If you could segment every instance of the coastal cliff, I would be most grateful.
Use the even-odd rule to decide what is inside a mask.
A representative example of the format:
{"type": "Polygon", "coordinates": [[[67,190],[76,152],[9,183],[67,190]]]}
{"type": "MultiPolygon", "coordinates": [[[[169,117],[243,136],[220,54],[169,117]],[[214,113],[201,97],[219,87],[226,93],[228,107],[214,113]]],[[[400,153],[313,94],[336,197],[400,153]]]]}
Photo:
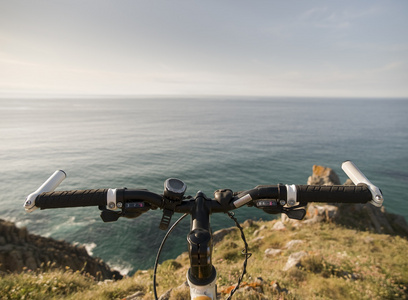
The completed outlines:
{"type": "Polygon", "coordinates": [[[91,257],[87,252],[84,246],[74,246],[64,241],[60,241],[35,235],[28,233],[26,228],[17,228],[13,223],[6,221],[0,219],[0,272],[20,272],[24,270],[31,270],[57,268],[64,268],[68,267],[74,271],[79,271],[90,274],[98,280],[113,279],[121,279],[122,275],[118,272],[113,270],[100,259],[91,257]]]}

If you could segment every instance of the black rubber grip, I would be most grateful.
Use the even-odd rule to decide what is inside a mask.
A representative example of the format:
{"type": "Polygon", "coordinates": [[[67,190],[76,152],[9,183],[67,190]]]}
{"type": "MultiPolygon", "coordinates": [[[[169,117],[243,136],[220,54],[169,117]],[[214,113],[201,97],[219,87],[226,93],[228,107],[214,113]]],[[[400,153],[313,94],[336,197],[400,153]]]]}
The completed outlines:
{"type": "Polygon", "coordinates": [[[97,189],[95,190],[81,190],[63,191],[43,193],[38,196],[35,201],[35,205],[41,209],[58,208],[73,207],[96,206],[107,206],[107,193],[108,189],[97,189]]]}
{"type": "Polygon", "coordinates": [[[372,200],[372,195],[366,184],[362,184],[357,186],[345,186],[341,185],[325,186],[301,185],[296,185],[297,191],[297,201],[302,203],[315,202],[338,203],[365,203],[372,200]]]}

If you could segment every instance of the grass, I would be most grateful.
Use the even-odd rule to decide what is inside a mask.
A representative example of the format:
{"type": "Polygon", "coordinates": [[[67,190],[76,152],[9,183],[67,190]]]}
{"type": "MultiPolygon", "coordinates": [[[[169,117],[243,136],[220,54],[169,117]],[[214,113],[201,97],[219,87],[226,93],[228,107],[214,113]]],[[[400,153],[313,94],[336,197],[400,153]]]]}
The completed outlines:
{"type": "Polygon", "coordinates": [[[55,270],[39,273],[28,271],[18,274],[9,274],[1,276],[0,285],[0,299],[94,299],[119,299],[124,297],[137,291],[145,291],[145,286],[149,283],[135,283],[131,278],[121,281],[104,283],[95,281],[93,277],[66,269],[67,270],[55,270]]]}
{"type": "MultiPolygon", "coordinates": [[[[244,277],[243,288],[234,295],[233,299],[398,299],[408,299],[408,261],[406,252],[408,241],[404,238],[349,229],[330,223],[320,223],[295,227],[289,225],[285,231],[271,231],[274,221],[269,222],[256,222],[252,227],[244,228],[252,256],[248,262],[247,273],[244,277]],[[286,271],[282,271],[290,254],[303,250],[308,254],[301,261],[300,265],[286,271]],[[267,248],[283,249],[281,253],[273,257],[267,257],[263,254],[267,248]],[[289,249],[285,248],[286,243],[292,240],[304,241],[289,249]],[[265,229],[257,231],[257,236],[252,235],[256,229],[260,229],[262,225],[266,225],[265,229]],[[263,278],[262,284],[257,283],[258,276],[263,278]],[[253,242],[256,237],[264,237],[253,242]]],[[[122,299],[137,292],[142,295],[140,299],[153,299],[152,286],[153,270],[139,271],[132,276],[119,281],[97,282],[90,276],[67,270],[51,270],[39,273],[28,271],[18,274],[6,274],[1,276],[0,285],[0,299],[122,299]]],[[[226,291],[235,284],[242,271],[242,261],[241,252],[243,245],[238,233],[233,232],[214,247],[213,261],[218,273],[218,291],[226,291]]],[[[159,295],[174,287],[170,299],[188,299],[189,290],[183,285],[189,262],[188,256],[185,252],[176,259],[163,262],[159,267],[157,278],[159,295]]],[[[228,296],[221,293],[221,300],[228,296]]]]}

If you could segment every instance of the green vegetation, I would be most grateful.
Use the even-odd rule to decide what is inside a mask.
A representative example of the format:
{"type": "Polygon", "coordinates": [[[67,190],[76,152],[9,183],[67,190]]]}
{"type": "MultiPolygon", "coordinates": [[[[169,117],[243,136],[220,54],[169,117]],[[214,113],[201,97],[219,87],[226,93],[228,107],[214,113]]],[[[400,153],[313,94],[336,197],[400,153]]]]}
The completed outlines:
{"type": "Polygon", "coordinates": [[[66,269],[67,270],[55,270],[37,273],[30,271],[24,272],[20,274],[9,274],[1,276],[0,285],[0,299],[94,299],[119,299],[140,290],[145,290],[144,286],[149,282],[139,283],[135,283],[129,278],[123,281],[111,282],[97,282],[93,277],[66,269]]]}
{"type": "MultiPolygon", "coordinates": [[[[320,223],[298,226],[287,224],[285,230],[271,230],[272,226],[278,221],[264,222],[255,222],[244,229],[252,256],[248,262],[247,273],[244,278],[243,288],[234,295],[233,299],[388,299],[408,299],[408,261],[407,256],[408,242],[405,238],[349,229],[330,223],[320,223]],[[302,251],[306,252],[298,265],[283,271],[290,255],[302,251]],[[280,253],[267,257],[264,251],[271,248],[280,249],[280,253]],[[302,241],[289,246],[285,246],[292,240],[302,241]]],[[[134,276],[118,281],[97,282],[92,277],[68,270],[53,270],[38,273],[29,271],[19,274],[7,274],[0,277],[0,299],[121,299],[139,292],[139,299],[153,299],[152,286],[152,270],[136,272],[134,276]]],[[[221,299],[225,299],[228,295],[221,293],[229,291],[236,282],[242,271],[241,251],[244,246],[237,232],[232,232],[219,243],[215,245],[213,261],[218,271],[218,290],[221,294],[221,299]]],[[[165,261],[159,266],[157,279],[159,296],[173,287],[170,299],[188,299],[188,288],[183,286],[188,265],[188,255],[184,253],[176,259],[165,261]]]]}

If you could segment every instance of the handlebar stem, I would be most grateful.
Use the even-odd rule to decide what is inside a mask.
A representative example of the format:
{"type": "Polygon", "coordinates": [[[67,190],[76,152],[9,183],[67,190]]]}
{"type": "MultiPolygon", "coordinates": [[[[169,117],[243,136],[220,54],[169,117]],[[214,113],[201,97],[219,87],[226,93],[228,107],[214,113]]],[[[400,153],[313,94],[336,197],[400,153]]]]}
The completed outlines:
{"type": "Polygon", "coordinates": [[[211,260],[212,254],[212,237],[210,225],[211,203],[211,199],[207,199],[205,195],[201,192],[198,192],[194,201],[194,205],[191,210],[191,230],[187,237],[189,245],[190,268],[187,274],[188,280],[196,285],[206,285],[213,281],[216,276],[216,272],[211,260]]]}

